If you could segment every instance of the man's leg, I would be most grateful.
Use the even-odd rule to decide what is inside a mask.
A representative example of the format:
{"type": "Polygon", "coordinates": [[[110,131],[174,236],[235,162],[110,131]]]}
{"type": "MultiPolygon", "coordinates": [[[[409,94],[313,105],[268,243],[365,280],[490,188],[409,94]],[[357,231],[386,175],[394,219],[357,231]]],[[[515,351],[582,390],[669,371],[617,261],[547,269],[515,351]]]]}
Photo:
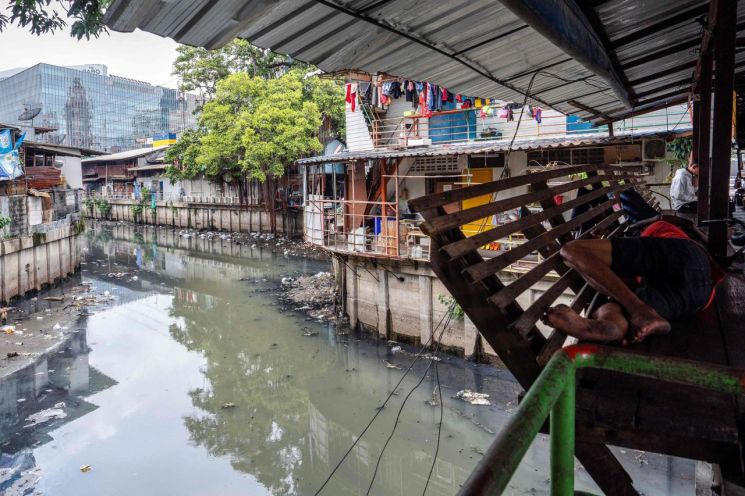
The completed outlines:
{"type": "Polygon", "coordinates": [[[606,303],[598,308],[591,318],[583,318],[568,306],[564,305],[557,305],[548,311],[544,322],[569,335],[583,341],[607,342],[622,341],[626,335],[629,325],[621,307],[615,303],[606,303]]]}
{"type": "Polygon", "coordinates": [[[564,245],[561,249],[561,255],[568,266],[574,269],[595,289],[617,301],[628,313],[631,326],[637,331],[635,341],[639,341],[650,334],[661,334],[669,332],[670,324],[657,313],[654,309],[639,298],[611,268],[612,260],[612,245],[610,239],[600,240],[575,240],[564,245]]]}

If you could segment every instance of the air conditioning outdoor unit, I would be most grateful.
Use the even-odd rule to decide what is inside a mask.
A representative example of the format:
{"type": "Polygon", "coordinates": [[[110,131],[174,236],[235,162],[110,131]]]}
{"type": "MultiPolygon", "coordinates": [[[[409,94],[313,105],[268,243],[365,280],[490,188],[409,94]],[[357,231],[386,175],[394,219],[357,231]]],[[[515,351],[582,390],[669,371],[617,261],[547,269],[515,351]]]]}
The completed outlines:
{"type": "Polygon", "coordinates": [[[651,161],[664,160],[666,153],[666,143],[664,139],[644,139],[642,145],[642,153],[644,161],[651,161]]]}

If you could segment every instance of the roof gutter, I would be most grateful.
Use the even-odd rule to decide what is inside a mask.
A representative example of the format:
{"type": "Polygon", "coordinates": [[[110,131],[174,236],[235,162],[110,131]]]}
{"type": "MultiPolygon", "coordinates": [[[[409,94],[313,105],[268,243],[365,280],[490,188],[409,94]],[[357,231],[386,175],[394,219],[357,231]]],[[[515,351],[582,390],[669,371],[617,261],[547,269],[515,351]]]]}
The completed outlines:
{"type": "Polygon", "coordinates": [[[599,37],[575,0],[532,0],[528,2],[521,0],[500,0],[503,5],[519,18],[574,59],[598,76],[606,80],[613,92],[628,109],[632,107],[631,100],[628,90],[624,84],[622,75],[616,70],[610,57],[599,37]]]}

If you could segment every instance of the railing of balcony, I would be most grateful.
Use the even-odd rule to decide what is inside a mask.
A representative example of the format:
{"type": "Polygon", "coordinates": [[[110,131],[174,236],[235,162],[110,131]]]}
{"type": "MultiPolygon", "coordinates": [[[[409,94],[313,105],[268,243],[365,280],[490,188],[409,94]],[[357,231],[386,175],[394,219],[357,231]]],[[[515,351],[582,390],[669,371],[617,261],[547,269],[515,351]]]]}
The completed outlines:
{"type": "MultiPolygon", "coordinates": [[[[361,138],[355,134],[368,132],[375,148],[404,148],[437,144],[469,143],[489,140],[510,139],[514,136],[517,140],[525,139],[548,138],[587,133],[608,133],[607,126],[595,127],[587,127],[578,122],[569,122],[566,115],[545,111],[539,123],[526,109],[519,126],[517,125],[521,110],[514,110],[511,118],[503,118],[495,114],[495,107],[460,109],[426,113],[417,113],[410,110],[407,115],[384,118],[378,116],[364,105],[360,103],[360,107],[366,118],[367,129],[348,130],[347,140],[361,138]]],[[[648,131],[656,129],[670,131],[691,125],[688,111],[684,109],[672,109],[668,112],[637,116],[615,124],[614,131],[623,133],[648,131]]]]}

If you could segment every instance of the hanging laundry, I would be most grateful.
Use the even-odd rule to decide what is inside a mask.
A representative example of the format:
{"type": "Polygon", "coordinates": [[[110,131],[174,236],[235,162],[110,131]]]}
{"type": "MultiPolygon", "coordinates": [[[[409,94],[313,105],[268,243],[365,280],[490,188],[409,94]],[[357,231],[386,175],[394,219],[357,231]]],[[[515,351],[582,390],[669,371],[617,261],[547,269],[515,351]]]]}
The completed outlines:
{"type": "Polygon", "coordinates": [[[410,80],[404,81],[405,94],[405,98],[407,102],[415,102],[415,97],[416,93],[415,89],[414,82],[410,80]]]}
{"type": "Polygon", "coordinates": [[[383,82],[382,85],[382,94],[386,96],[390,96],[391,94],[391,90],[392,82],[383,82]]]}
{"type": "Polygon", "coordinates": [[[442,102],[446,102],[449,101],[448,98],[449,94],[446,88],[441,88],[441,100],[442,102]]]}
{"type": "Polygon", "coordinates": [[[358,92],[360,95],[363,103],[367,104],[371,104],[372,92],[372,86],[370,82],[362,82],[358,84],[358,92]]]}
{"type": "Polygon", "coordinates": [[[390,90],[390,96],[391,96],[396,99],[400,98],[402,94],[401,86],[401,82],[397,81],[395,81],[391,83],[390,90]]]}
{"type": "Polygon", "coordinates": [[[527,108],[527,114],[529,118],[534,118],[534,110],[532,106],[528,105],[527,108]]]}
{"type": "Polygon", "coordinates": [[[540,124],[541,124],[542,120],[542,108],[538,107],[535,107],[534,110],[534,117],[537,123],[540,124]]]}
{"type": "Polygon", "coordinates": [[[508,115],[507,120],[508,122],[512,122],[514,119],[513,109],[512,108],[508,108],[508,115]]]}
{"type": "Polygon", "coordinates": [[[513,110],[518,109],[522,107],[522,105],[514,102],[512,102],[504,105],[505,107],[510,109],[513,110]]]}
{"type": "Polygon", "coordinates": [[[476,98],[474,102],[474,106],[477,108],[481,108],[483,105],[483,100],[480,98],[476,98]]]}
{"type": "Polygon", "coordinates": [[[508,119],[509,117],[510,110],[506,107],[501,107],[498,112],[498,116],[499,118],[508,119]]]}
{"type": "Polygon", "coordinates": [[[463,96],[461,94],[457,94],[455,98],[456,100],[456,102],[462,103],[463,99],[463,96]]]}
{"type": "Polygon", "coordinates": [[[468,98],[466,98],[464,102],[463,100],[462,107],[464,109],[468,109],[473,107],[472,101],[468,98]]]}
{"type": "Polygon", "coordinates": [[[347,105],[351,112],[355,112],[356,108],[356,104],[358,87],[358,83],[346,83],[346,94],[345,101],[347,105]]]}

